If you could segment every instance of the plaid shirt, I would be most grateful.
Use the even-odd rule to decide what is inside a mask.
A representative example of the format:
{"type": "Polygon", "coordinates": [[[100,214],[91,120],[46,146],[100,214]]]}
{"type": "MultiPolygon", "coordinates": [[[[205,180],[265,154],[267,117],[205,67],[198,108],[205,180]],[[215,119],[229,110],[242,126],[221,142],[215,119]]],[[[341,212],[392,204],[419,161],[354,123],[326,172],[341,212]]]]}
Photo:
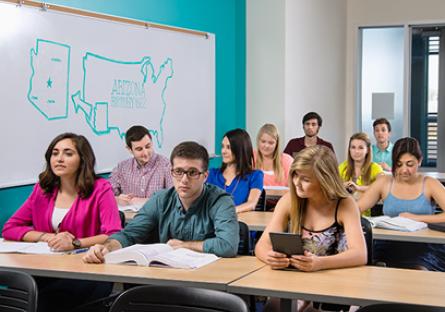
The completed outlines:
{"type": "Polygon", "coordinates": [[[173,184],[170,169],[171,168],[169,160],[164,156],[154,153],[148,162],[148,163],[142,166],[138,164],[135,158],[128,159],[121,162],[113,169],[109,180],[112,185],[115,196],[122,194],[132,194],[138,197],[148,198],[155,192],[161,189],[170,188],[173,184]]]}

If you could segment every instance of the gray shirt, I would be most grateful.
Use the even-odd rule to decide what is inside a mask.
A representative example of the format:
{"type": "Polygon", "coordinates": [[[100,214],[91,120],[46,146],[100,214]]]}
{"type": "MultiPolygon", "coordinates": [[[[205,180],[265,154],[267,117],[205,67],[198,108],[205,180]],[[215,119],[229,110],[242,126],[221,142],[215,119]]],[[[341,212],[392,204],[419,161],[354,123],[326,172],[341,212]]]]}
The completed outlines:
{"type": "Polygon", "coordinates": [[[165,243],[170,239],[177,239],[185,241],[203,241],[203,252],[212,253],[222,257],[233,257],[237,254],[239,239],[239,227],[233,201],[230,196],[221,189],[215,186],[205,184],[202,193],[185,212],[174,187],[155,193],[121,232],[114,234],[109,238],[118,240],[123,247],[146,242],[153,231],[157,231],[160,243],[165,243]]]}

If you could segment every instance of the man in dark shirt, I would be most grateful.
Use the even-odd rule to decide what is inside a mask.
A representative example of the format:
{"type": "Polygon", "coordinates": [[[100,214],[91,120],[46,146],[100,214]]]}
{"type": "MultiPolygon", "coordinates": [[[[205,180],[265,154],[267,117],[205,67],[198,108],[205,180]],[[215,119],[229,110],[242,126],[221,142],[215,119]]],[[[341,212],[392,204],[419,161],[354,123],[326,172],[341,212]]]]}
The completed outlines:
{"type": "Polygon", "coordinates": [[[311,146],[319,145],[323,145],[331,149],[335,153],[333,147],[331,143],[322,139],[318,137],[318,132],[322,125],[322,119],[319,114],[314,112],[310,112],[303,116],[302,122],[305,135],[304,137],[296,138],[290,140],[286,146],[284,152],[294,157],[296,153],[305,148],[311,146]]]}
{"type": "Polygon", "coordinates": [[[233,200],[225,191],[215,186],[206,184],[209,158],[206,149],[202,146],[194,142],[183,142],[174,148],[171,155],[171,171],[174,187],[169,189],[162,190],[154,194],[141,209],[132,221],[128,223],[122,231],[111,235],[104,245],[96,245],[90,248],[83,260],[90,263],[100,263],[104,261],[104,255],[108,252],[132,245],[144,243],[152,232],[157,231],[160,243],[166,243],[174,248],[184,247],[201,252],[212,253],[222,257],[233,257],[237,254],[239,239],[239,228],[233,200]]]}

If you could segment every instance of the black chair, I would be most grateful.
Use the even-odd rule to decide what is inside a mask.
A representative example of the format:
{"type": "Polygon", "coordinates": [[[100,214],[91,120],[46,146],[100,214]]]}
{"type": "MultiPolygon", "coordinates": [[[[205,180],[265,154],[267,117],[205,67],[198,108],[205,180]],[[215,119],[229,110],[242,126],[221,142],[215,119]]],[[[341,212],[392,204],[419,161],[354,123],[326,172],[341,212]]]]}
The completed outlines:
{"type": "Polygon", "coordinates": [[[32,276],[23,272],[4,270],[0,270],[0,311],[5,312],[35,312],[37,308],[37,286],[32,276]]]}
{"type": "Polygon", "coordinates": [[[367,306],[362,307],[355,312],[445,312],[445,308],[426,306],[408,304],[388,303],[383,303],[381,304],[375,304],[367,306]]]}
{"type": "Polygon", "coordinates": [[[125,213],[123,211],[119,211],[119,214],[121,222],[121,227],[124,228],[126,224],[126,220],[125,213]]]}
{"type": "Polygon", "coordinates": [[[250,240],[250,233],[247,224],[241,221],[238,221],[239,225],[239,233],[240,239],[238,249],[238,255],[251,255],[250,240]]]}
{"type": "Polygon", "coordinates": [[[255,208],[255,211],[265,211],[266,209],[266,191],[263,189],[261,193],[260,197],[255,208]]]}
{"type": "Polygon", "coordinates": [[[161,312],[171,311],[180,312],[237,312],[248,312],[248,307],[242,299],[232,294],[218,291],[198,288],[193,288],[170,286],[153,286],[141,286],[129,289],[120,295],[112,305],[110,312],[120,312],[129,311],[136,312],[140,311],[161,312]]]}
{"type": "Polygon", "coordinates": [[[373,259],[373,239],[372,226],[369,220],[363,217],[361,217],[361,223],[363,234],[364,235],[367,249],[367,265],[371,265],[374,264],[373,259]]]}

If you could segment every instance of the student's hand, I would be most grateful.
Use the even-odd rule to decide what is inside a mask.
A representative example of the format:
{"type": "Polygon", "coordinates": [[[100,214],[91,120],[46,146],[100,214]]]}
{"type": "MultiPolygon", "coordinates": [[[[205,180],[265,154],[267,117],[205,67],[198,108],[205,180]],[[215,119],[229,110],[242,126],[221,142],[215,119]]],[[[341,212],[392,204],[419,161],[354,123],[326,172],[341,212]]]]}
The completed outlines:
{"type": "Polygon", "coordinates": [[[352,194],[358,190],[359,186],[357,184],[352,181],[346,181],[348,182],[344,182],[344,185],[347,190],[350,194],[352,194]]]}
{"type": "Polygon", "coordinates": [[[97,244],[89,248],[86,254],[82,259],[84,263],[104,263],[105,259],[104,256],[109,252],[108,248],[101,244],[97,244]]]}
{"type": "Polygon", "coordinates": [[[266,264],[270,265],[272,269],[280,269],[288,267],[290,263],[290,261],[286,254],[281,253],[271,250],[267,252],[266,258],[265,260],[266,264]]]}
{"type": "Polygon", "coordinates": [[[184,242],[180,240],[176,239],[170,239],[167,243],[168,245],[174,249],[180,248],[184,246],[184,242]]]}
{"type": "Polygon", "coordinates": [[[133,199],[134,195],[132,194],[121,194],[117,197],[117,201],[119,205],[123,206],[131,204],[131,200],[133,199]]]}
{"type": "Polygon", "coordinates": [[[44,235],[40,237],[39,241],[42,242],[47,242],[47,243],[53,238],[57,235],[53,233],[45,233],[44,235]]]}
{"type": "Polygon", "coordinates": [[[67,251],[75,249],[72,243],[72,242],[75,237],[74,235],[68,232],[61,232],[59,233],[58,233],[48,241],[48,245],[52,250],[57,251],[67,251]]]}
{"type": "Polygon", "coordinates": [[[321,269],[320,257],[317,256],[305,250],[304,255],[293,255],[290,259],[290,265],[302,271],[304,271],[308,272],[317,271],[321,269]]]}
{"type": "Polygon", "coordinates": [[[422,221],[419,219],[419,215],[414,214],[407,212],[402,212],[404,213],[400,213],[399,216],[402,217],[414,220],[415,221],[422,221]]]}
{"type": "Polygon", "coordinates": [[[388,164],[384,162],[380,162],[379,164],[382,168],[384,171],[390,171],[388,172],[392,171],[392,169],[388,164]]]}

